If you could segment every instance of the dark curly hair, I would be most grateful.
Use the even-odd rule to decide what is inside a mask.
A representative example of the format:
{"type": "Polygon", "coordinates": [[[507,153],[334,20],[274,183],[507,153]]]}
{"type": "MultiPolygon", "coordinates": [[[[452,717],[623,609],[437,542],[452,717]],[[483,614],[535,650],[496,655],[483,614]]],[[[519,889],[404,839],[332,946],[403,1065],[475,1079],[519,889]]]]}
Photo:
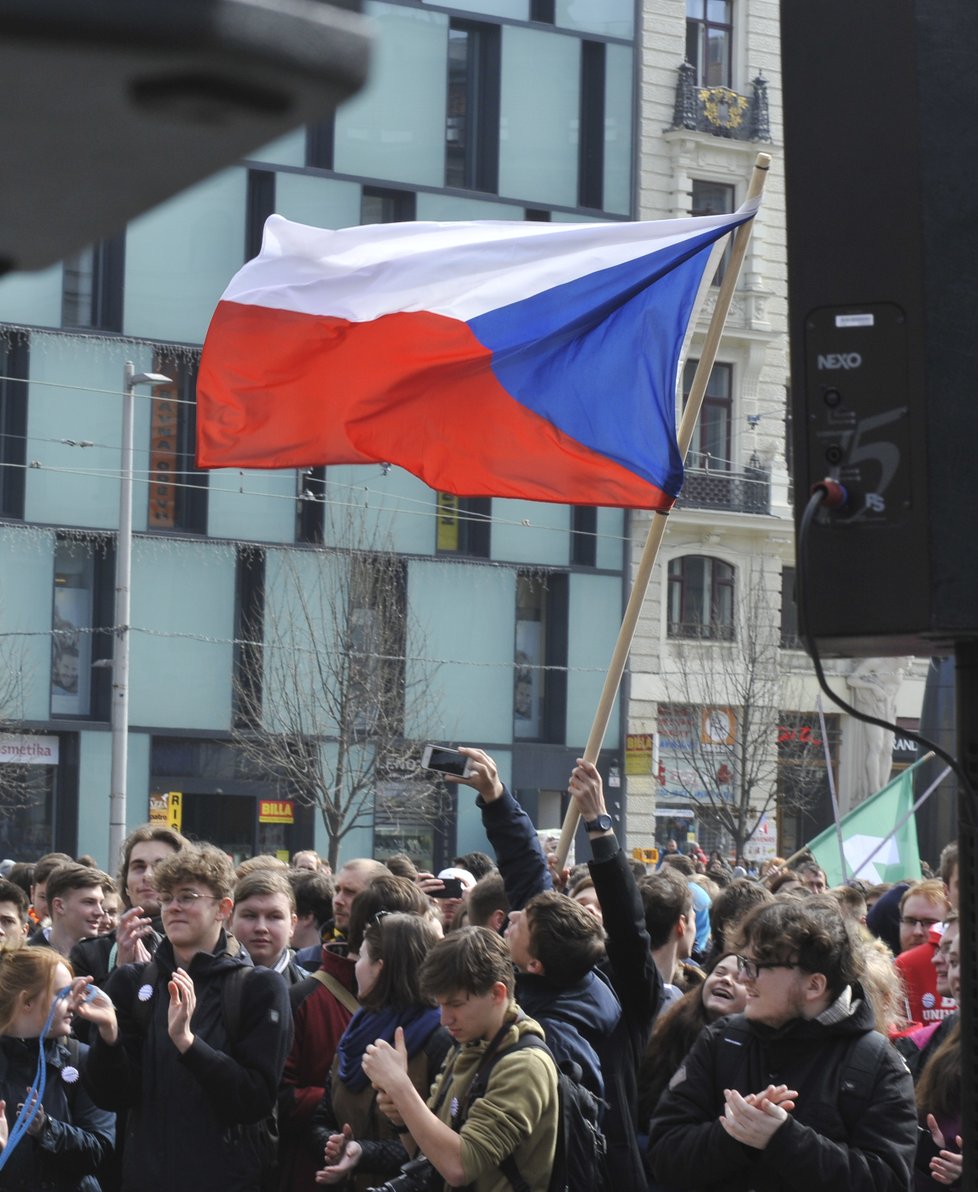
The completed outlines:
{"type": "Polygon", "coordinates": [[[821,896],[803,900],[781,899],[759,906],[741,921],[732,945],[741,953],[749,947],[758,961],[797,964],[803,971],[825,975],[828,990],[835,999],[847,985],[858,981],[862,972],[861,954],[852,926],[848,923],[834,899],[821,896]]]}

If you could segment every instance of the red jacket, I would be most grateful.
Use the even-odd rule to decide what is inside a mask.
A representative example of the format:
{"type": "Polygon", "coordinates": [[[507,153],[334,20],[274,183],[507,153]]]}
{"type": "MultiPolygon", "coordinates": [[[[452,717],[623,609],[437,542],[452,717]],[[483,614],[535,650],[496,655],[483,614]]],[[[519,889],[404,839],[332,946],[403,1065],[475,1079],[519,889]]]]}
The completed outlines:
{"type": "MultiPolygon", "coordinates": [[[[326,1077],[331,1067],[338,1042],[353,1014],[314,975],[290,987],[294,1024],[294,1042],[286,1063],[279,1098],[279,1108],[281,1176],[280,1187],[283,1192],[306,1192],[315,1187],[314,1174],[324,1165],[323,1156],[317,1154],[311,1140],[311,1123],[313,1115],[323,1096],[326,1077]]],[[[355,989],[355,961],[335,950],[336,945],[328,944],[323,947],[322,970],[335,978],[352,994],[355,989]]]]}
{"type": "Polygon", "coordinates": [[[910,1020],[924,1026],[941,1021],[956,1010],[956,1002],[950,996],[942,996],[937,990],[936,971],[932,960],[937,945],[933,938],[924,943],[901,953],[895,960],[895,965],[905,983],[910,1020]]]}

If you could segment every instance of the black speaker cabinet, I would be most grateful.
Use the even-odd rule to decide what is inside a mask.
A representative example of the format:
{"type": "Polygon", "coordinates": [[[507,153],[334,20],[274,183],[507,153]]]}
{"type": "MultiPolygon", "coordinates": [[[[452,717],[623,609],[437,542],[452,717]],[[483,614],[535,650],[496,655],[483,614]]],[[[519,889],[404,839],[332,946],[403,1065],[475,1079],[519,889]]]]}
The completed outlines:
{"type": "Polygon", "coordinates": [[[978,201],[978,2],[964,0],[781,0],[791,359],[791,393],[796,520],[800,520],[812,484],[828,476],[841,482],[850,496],[844,509],[819,513],[806,545],[807,627],[827,655],[939,654],[951,642],[978,638],[978,201]]]}

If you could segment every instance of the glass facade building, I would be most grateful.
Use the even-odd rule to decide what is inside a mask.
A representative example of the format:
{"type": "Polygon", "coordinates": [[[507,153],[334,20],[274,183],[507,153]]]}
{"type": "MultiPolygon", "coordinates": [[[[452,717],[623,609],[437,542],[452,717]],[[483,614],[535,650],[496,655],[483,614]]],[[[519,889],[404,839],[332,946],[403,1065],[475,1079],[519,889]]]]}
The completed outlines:
{"type": "MultiPolygon", "coordinates": [[[[281,780],[259,772],[235,743],[249,691],[261,690],[266,727],[275,724],[285,697],[271,659],[296,634],[296,594],[351,588],[337,569],[342,553],[392,548],[401,559],[403,740],[482,743],[543,827],[557,824],[568,774],[586,738],[620,619],[627,525],[621,510],[581,510],[509,500],[462,501],[441,496],[397,469],[333,467],[297,471],[196,471],[194,464],[196,367],[210,316],[229,279],[257,249],[269,213],[325,228],[404,219],[617,220],[635,215],[636,8],[632,0],[473,0],[447,5],[367,0],[377,42],[368,84],[333,115],[265,146],[54,268],[0,279],[0,665],[17,678],[0,692],[0,853],[28,860],[52,848],[91,853],[108,866],[109,716],[124,363],[167,376],[170,383],[136,392],[128,818],[131,826],[179,807],[185,830],[214,839],[235,855],[328,845],[323,819],[281,780]],[[46,753],[27,763],[23,739],[46,741],[46,753]],[[269,804],[290,804],[290,813],[269,819],[269,804]],[[431,699],[410,698],[420,685],[431,699]]],[[[411,810],[410,785],[388,772],[372,792],[384,809],[360,815],[342,842],[341,855],[370,855],[409,846],[428,865],[485,844],[473,800],[463,787],[436,824],[411,810]]],[[[367,602],[356,609],[357,650],[376,657],[377,617],[367,602]]],[[[307,628],[303,648],[333,659],[348,648],[307,628]]],[[[601,763],[607,769],[620,754],[621,726],[616,708],[601,763]]],[[[319,723],[313,736],[330,766],[338,729],[319,723]]],[[[358,741],[369,750],[371,725],[361,717],[358,741]]]]}

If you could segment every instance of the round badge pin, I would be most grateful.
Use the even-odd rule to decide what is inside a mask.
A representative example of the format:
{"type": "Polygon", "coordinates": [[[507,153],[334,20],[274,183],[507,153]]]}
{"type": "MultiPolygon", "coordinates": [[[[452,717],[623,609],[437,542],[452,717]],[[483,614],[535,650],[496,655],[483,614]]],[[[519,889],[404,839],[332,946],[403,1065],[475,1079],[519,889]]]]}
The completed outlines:
{"type": "Polygon", "coordinates": [[[80,1075],[78,1069],[70,1065],[64,1067],[61,1072],[61,1077],[64,1082],[72,1084],[78,1081],[80,1075]]]}
{"type": "Polygon", "coordinates": [[[140,987],[137,994],[138,999],[142,1002],[147,1002],[152,998],[154,990],[152,985],[147,983],[140,987]]]}

